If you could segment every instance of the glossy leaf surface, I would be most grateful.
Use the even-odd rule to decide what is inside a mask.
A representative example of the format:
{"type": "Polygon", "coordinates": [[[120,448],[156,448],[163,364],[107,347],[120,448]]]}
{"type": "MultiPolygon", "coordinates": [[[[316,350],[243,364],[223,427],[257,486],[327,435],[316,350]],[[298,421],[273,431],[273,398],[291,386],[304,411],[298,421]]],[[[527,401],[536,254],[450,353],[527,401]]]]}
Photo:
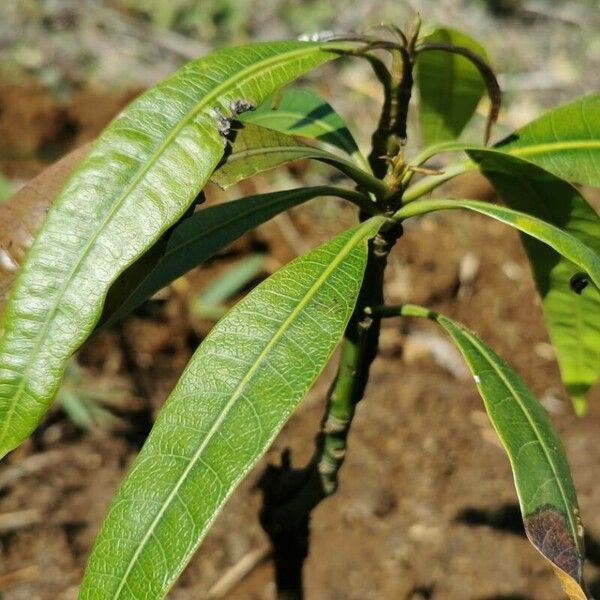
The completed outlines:
{"type": "Polygon", "coordinates": [[[498,149],[526,159],[563,179],[577,183],[596,187],[600,187],[600,95],[592,95],[581,98],[552,110],[519,129],[495,146],[498,149]]]}
{"type": "Polygon", "coordinates": [[[323,45],[298,41],[256,44],[218,51],[182,67],[176,74],[138,98],[115,119],[101,135],[53,205],[21,272],[4,315],[4,334],[0,342],[0,457],[17,445],[35,428],[58,389],[68,357],[88,337],[100,316],[105,295],[119,274],[155,243],[162,234],[182,216],[206,182],[225,151],[223,133],[230,118],[244,105],[258,105],[272,92],[312,68],[338,55],[321,49],[323,45]]]}
{"type": "Polygon", "coordinates": [[[587,273],[596,287],[600,288],[600,255],[573,235],[555,226],[530,215],[509,208],[480,201],[459,199],[424,200],[411,203],[401,208],[396,214],[399,219],[403,219],[439,210],[447,210],[463,208],[483,214],[511,226],[528,235],[546,244],[587,273]]]}
{"type": "Polygon", "coordinates": [[[263,194],[224,203],[198,211],[180,223],[172,232],[163,255],[151,271],[132,291],[122,302],[121,306],[111,315],[105,325],[108,326],[122,318],[158,291],[196,266],[200,265],[247,232],[287,209],[313,198],[327,194],[333,190],[326,186],[311,187],[263,194]]]}
{"type": "Polygon", "coordinates": [[[241,301],[215,327],[199,347],[159,415],[150,436],[113,501],[88,565],[80,596],[81,600],[162,598],[193,553],[230,493],[263,453],[317,377],[331,355],[351,315],[358,294],[367,258],[367,241],[385,221],[382,217],[377,216],[297,259],[265,281],[241,301]]]}
{"type": "Polygon", "coordinates": [[[583,577],[583,563],[584,557],[583,534],[574,486],[563,445],[546,411],[508,364],[473,334],[451,319],[417,306],[406,305],[400,310],[403,315],[430,318],[444,328],[459,349],[472,373],[490,419],[510,460],[526,532],[529,539],[536,548],[552,565],[571,600],[585,600],[583,577]]]}
{"type": "MultiPolygon", "coordinates": [[[[556,254],[551,248],[524,234],[522,239],[530,261],[537,287],[542,298],[545,321],[552,342],[556,352],[562,379],[577,411],[582,412],[585,407],[585,394],[600,376],[600,291],[594,285],[587,285],[578,293],[573,290],[571,281],[581,271],[573,262],[556,254]]],[[[553,224],[571,234],[600,255],[600,219],[594,210],[573,186],[551,174],[522,160],[497,152],[479,150],[470,154],[478,163],[482,171],[510,207],[528,213],[553,224]]]]}
{"type": "MultiPolygon", "coordinates": [[[[467,58],[440,50],[424,52],[417,55],[417,72],[416,81],[419,93],[419,118],[422,140],[427,144],[456,139],[460,134],[473,115],[485,91],[485,85],[478,70],[467,58]]],[[[427,42],[442,43],[468,48],[487,62],[487,55],[483,47],[476,41],[464,33],[448,28],[437,28],[423,40],[427,42]]]]}
{"type": "Polygon", "coordinates": [[[254,111],[250,111],[240,115],[240,120],[245,123],[251,123],[288,134],[295,135],[317,140],[335,147],[350,155],[358,165],[368,170],[368,163],[361,154],[356,143],[345,122],[329,103],[325,101],[312,91],[304,89],[286,89],[280,96],[276,95],[268,99],[254,111]]]}
{"type": "Polygon", "coordinates": [[[3,310],[10,287],[20,266],[33,242],[35,236],[53,200],[72,171],[89,149],[89,145],[85,145],[69,154],[45,170],[26,184],[4,203],[0,207],[0,316],[3,310]]]}
{"type": "Polygon", "coordinates": [[[349,160],[320,148],[306,144],[296,137],[251,123],[241,125],[239,129],[232,130],[230,137],[230,145],[223,161],[211,176],[211,181],[225,189],[249,177],[293,161],[303,159],[314,159],[333,166],[357,182],[362,183],[367,189],[384,192],[385,188],[381,182],[349,160]]]}

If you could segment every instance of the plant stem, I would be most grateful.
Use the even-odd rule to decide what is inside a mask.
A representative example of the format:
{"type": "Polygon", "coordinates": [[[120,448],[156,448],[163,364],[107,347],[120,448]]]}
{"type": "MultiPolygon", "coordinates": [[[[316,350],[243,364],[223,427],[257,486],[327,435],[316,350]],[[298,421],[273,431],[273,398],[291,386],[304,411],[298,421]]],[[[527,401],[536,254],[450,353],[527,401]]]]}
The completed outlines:
{"type": "MultiPolygon", "coordinates": [[[[383,304],[384,274],[390,250],[402,234],[402,224],[390,223],[369,242],[367,264],[355,307],[344,334],[337,373],[328,394],[325,412],[315,442],[313,457],[303,469],[293,469],[288,449],[283,454],[280,466],[269,465],[258,484],[263,493],[263,505],[260,515],[260,521],[272,544],[279,600],[299,600],[303,599],[302,568],[309,550],[310,512],[325,498],[334,493],[338,487],[338,474],[346,456],[347,438],[358,402],[362,399],[368,382],[370,367],[377,355],[381,320],[366,313],[365,308],[383,304]]],[[[367,188],[378,196],[377,208],[389,210],[385,199],[390,191],[385,179],[403,159],[403,147],[405,143],[408,106],[413,82],[412,75],[414,47],[417,38],[420,22],[416,21],[407,47],[393,47],[392,73],[387,72],[384,64],[372,56],[370,61],[384,86],[385,98],[378,126],[372,138],[372,149],[369,160],[374,177],[361,172],[361,177],[367,176],[367,188]],[[395,154],[398,160],[392,166],[386,158],[395,154]]],[[[363,210],[360,216],[361,221],[370,216],[363,210]]],[[[356,177],[359,186],[365,183],[356,177]]]]}

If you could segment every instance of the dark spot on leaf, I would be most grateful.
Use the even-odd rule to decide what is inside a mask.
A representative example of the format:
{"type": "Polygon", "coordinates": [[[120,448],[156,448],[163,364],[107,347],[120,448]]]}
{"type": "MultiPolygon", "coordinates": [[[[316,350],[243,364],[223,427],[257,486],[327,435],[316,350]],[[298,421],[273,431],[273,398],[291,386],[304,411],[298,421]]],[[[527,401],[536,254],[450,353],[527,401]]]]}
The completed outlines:
{"type": "Polygon", "coordinates": [[[561,570],[565,572],[579,584],[582,584],[582,568],[583,558],[574,538],[569,531],[565,514],[553,507],[543,506],[532,514],[524,518],[525,531],[532,544],[547,558],[561,570]]]}
{"type": "Polygon", "coordinates": [[[229,106],[233,116],[236,116],[242,113],[250,111],[256,108],[255,104],[251,101],[240,99],[231,101],[229,106]]]}
{"type": "Polygon", "coordinates": [[[577,294],[581,294],[584,289],[586,288],[589,283],[589,280],[586,274],[582,273],[578,273],[571,277],[569,285],[571,289],[577,294]]]}

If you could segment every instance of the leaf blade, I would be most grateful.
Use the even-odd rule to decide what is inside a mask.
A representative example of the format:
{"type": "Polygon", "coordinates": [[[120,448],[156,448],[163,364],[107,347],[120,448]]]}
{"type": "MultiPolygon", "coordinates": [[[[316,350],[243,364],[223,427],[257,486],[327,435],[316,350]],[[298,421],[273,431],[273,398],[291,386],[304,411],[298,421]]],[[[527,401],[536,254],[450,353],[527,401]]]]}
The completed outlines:
{"type": "MultiPolygon", "coordinates": [[[[563,382],[572,399],[576,412],[581,413],[585,407],[585,394],[600,376],[600,292],[595,286],[587,286],[578,294],[571,289],[571,280],[578,272],[577,267],[569,260],[559,257],[547,246],[527,236],[521,235],[528,256],[538,291],[542,299],[543,311],[549,335],[555,348],[563,382]]],[[[515,157],[494,151],[482,149],[470,152],[471,157],[479,164],[482,171],[509,207],[531,214],[553,224],[570,233],[600,255],[600,218],[579,192],[570,184],[543,170],[515,157]]]]}
{"type": "MultiPolygon", "coordinates": [[[[485,85],[477,68],[467,58],[441,51],[417,53],[417,74],[416,79],[419,92],[419,118],[422,140],[428,144],[457,138],[473,115],[485,91],[485,85]]],[[[438,27],[423,40],[427,42],[443,43],[468,48],[488,63],[488,58],[484,48],[475,40],[466,34],[450,28],[438,27]]]]}
{"type": "Polygon", "coordinates": [[[313,159],[331,165],[368,189],[377,192],[384,193],[386,189],[383,183],[364,170],[345,158],[308,144],[293,136],[248,122],[238,129],[234,129],[230,146],[223,161],[211,176],[211,181],[224,189],[254,175],[299,159],[313,159]]]}
{"type": "Polygon", "coordinates": [[[338,236],[326,244],[297,259],[256,288],[221,320],[200,346],[164,407],[150,436],[115,498],[90,559],[82,586],[81,599],[158,598],[163,596],[187,562],[226,499],[242,477],[259,458],[319,373],[334,349],[352,312],[366,263],[368,240],[386,219],[375,217],[361,225],[338,236]],[[184,522],[187,526],[176,528],[177,534],[170,542],[171,557],[160,545],[161,536],[168,537],[175,526],[184,522]],[[168,482],[158,486],[157,469],[168,482]],[[198,496],[198,490],[206,490],[205,496],[198,496]],[[199,396],[203,401],[191,404],[199,396]]]}
{"type": "Polygon", "coordinates": [[[429,318],[439,324],[453,340],[471,371],[491,422],[502,443],[510,461],[526,532],[531,543],[553,567],[563,588],[572,600],[583,600],[587,598],[583,576],[584,542],[576,495],[564,447],[546,411],[507,363],[477,337],[452,319],[418,306],[404,305],[399,312],[403,315],[429,318]]]}
{"type": "Polygon", "coordinates": [[[596,252],[570,233],[540,219],[522,212],[501,206],[481,201],[466,199],[438,199],[413,202],[404,206],[395,214],[395,218],[403,219],[439,210],[452,210],[462,208],[474,211],[485,215],[511,226],[528,235],[548,245],[587,273],[596,286],[600,289],[600,256],[596,252]]]}
{"type": "Polygon", "coordinates": [[[334,109],[331,105],[311,90],[301,89],[285,89],[280,97],[275,96],[267,100],[255,110],[247,112],[239,116],[242,122],[255,124],[291,135],[297,135],[316,140],[332,145],[351,156],[360,167],[369,171],[368,163],[361,154],[355,141],[346,123],[334,109]]]}
{"type": "Polygon", "coordinates": [[[102,326],[110,326],[125,316],[159,290],[194,267],[200,265],[248,231],[282,212],[318,196],[325,195],[333,190],[326,186],[317,186],[310,188],[305,188],[262,194],[227,202],[198,211],[178,225],[170,236],[164,253],[158,262],[150,272],[127,296],[113,313],[109,313],[106,321],[102,326]]]}
{"type": "Polygon", "coordinates": [[[323,45],[304,42],[259,43],[220,51],[186,65],[170,78],[144,94],[123,111],[103,133],[55,202],[17,280],[12,298],[4,313],[4,334],[0,342],[0,457],[22,442],[38,423],[58,388],[68,357],[88,336],[99,317],[106,292],[118,275],[160,237],[163,232],[182,215],[206,181],[223,154],[224,146],[219,128],[242,93],[245,102],[259,103],[275,89],[313,67],[337,56],[333,51],[323,50],[323,45]]]}
{"type": "Polygon", "coordinates": [[[516,131],[505,139],[495,145],[496,149],[527,159],[564,180],[600,188],[600,121],[600,95],[591,95],[580,98],[549,111],[516,131]]]}
{"type": "Polygon", "coordinates": [[[18,268],[28,251],[50,205],[71,172],[89,150],[89,143],[69,153],[27,183],[0,206],[0,318],[10,289],[18,268]]]}

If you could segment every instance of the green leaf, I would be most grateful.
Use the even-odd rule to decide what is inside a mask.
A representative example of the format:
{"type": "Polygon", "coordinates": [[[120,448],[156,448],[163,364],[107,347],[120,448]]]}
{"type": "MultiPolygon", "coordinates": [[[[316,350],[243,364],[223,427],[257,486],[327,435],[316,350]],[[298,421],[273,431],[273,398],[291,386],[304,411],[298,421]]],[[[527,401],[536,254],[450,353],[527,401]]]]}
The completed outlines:
{"type": "Polygon", "coordinates": [[[125,298],[121,298],[121,305],[113,312],[109,312],[104,326],[110,326],[125,316],[158,291],[196,266],[200,265],[247,232],[282,212],[313,198],[333,193],[340,193],[338,189],[325,186],[316,186],[305,188],[280,191],[267,194],[262,194],[227,202],[198,211],[178,225],[170,236],[163,255],[148,275],[137,284],[125,298]]]}
{"type": "Polygon", "coordinates": [[[400,312],[403,316],[428,317],[444,328],[459,349],[473,375],[487,412],[510,460],[526,532],[531,543],[552,565],[571,600],[586,600],[583,572],[584,549],[583,534],[575,490],[563,445],[547,413],[509,365],[473,334],[451,319],[418,306],[404,305],[400,312]]]}
{"type": "MultiPolygon", "coordinates": [[[[467,58],[440,50],[418,53],[416,63],[417,68],[416,81],[419,93],[419,119],[423,141],[427,144],[454,139],[458,137],[473,115],[485,91],[485,85],[478,70],[467,58]]],[[[462,32],[447,28],[437,28],[423,40],[428,43],[443,43],[468,48],[488,63],[487,54],[482,46],[476,41],[462,32]]]]}
{"type": "MultiPolygon", "coordinates": [[[[0,317],[1,317],[9,291],[18,269],[32,244],[35,236],[54,198],[60,190],[67,178],[89,149],[89,143],[70,153],[28,182],[0,207],[0,317]]],[[[2,332],[2,325],[0,321],[0,337],[2,332]]]]}
{"type": "Polygon", "coordinates": [[[255,110],[240,115],[240,120],[245,123],[251,123],[291,135],[296,135],[320,141],[336,147],[351,156],[357,165],[367,171],[371,170],[368,163],[360,152],[356,143],[345,122],[329,103],[320,98],[317,94],[310,90],[300,89],[286,89],[280,96],[276,94],[268,99],[255,110]]]}
{"type": "Polygon", "coordinates": [[[106,293],[119,274],[143,254],[186,211],[222,157],[226,145],[222,134],[229,121],[243,107],[260,104],[268,95],[310,69],[339,55],[335,46],[302,42],[259,43],[215,52],[181,68],[176,74],[138,98],[109,125],[57,198],[22,269],[4,315],[4,334],[0,342],[0,457],[16,446],[36,427],[58,389],[68,357],[87,338],[99,318],[106,293]]]}
{"type": "Polygon", "coordinates": [[[600,288],[600,256],[596,252],[570,233],[533,216],[501,206],[475,200],[455,199],[436,199],[413,202],[403,207],[397,211],[394,218],[400,220],[439,210],[447,210],[463,208],[483,214],[513,227],[545,243],[586,272],[597,287],[600,288]]]}
{"type": "MultiPolygon", "coordinates": [[[[600,187],[600,104],[600,95],[592,95],[581,98],[552,110],[526,125],[495,145],[494,149],[526,160],[565,180],[585,185],[600,187]]],[[[448,166],[441,175],[428,176],[407,190],[403,196],[403,201],[407,203],[429,192],[453,177],[479,168],[475,162],[468,161],[448,166]]],[[[444,152],[477,150],[482,147],[468,143],[452,141],[448,142],[442,141],[425,148],[410,160],[410,165],[419,166],[435,155],[444,152]]]]}
{"type": "Polygon", "coordinates": [[[386,219],[375,217],[288,264],[252,291],[217,324],[198,349],[160,413],[151,434],[114,499],[91,556],[80,592],[80,600],[162,598],[185,566],[231,492],[261,456],[326,364],[343,332],[355,304],[367,260],[367,242],[386,219]]]}
{"type": "MultiPolygon", "coordinates": [[[[521,236],[529,258],[538,290],[542,298],[544,315],[549,334],[556,351],[562,379],[578,413],[585,411],[585,394],[600,376],[600,292],[596,287],[587,285],[579,294],[572,290],[571,282],[580,270],[570,261],[557,255],[551,248],[527,236],[521,236]]],[[[600,218],[579,192],[570,184],[543,170],[513,156],[488,150],[470,151],[471,157],[478,162],[483,173],[510,207],[531,214],[568,232],[600,255],[600,218]]]]}
{"type": "Polygon", "coordinates": [[[590,186],[600,187],[600,95],[591,95],[576,100],[547,112],[537,119],[519,129],[494,147],[499,150],[524,158],[563,179],[590,186]]]}
{"type": "Polygon", "coordinates": [[[222,162],[211,176],[211,181],[224,189],[254,175],[299,159],[314,159],[333,166],[369,190],[383,194],[387,189],[383,183],[350,161],[338,156],[323,149],[308,145],[297,138],[274,130],[250,123],[240,124],[239,128],[234,127],[230,135],[230,145],[222,162]]]}

